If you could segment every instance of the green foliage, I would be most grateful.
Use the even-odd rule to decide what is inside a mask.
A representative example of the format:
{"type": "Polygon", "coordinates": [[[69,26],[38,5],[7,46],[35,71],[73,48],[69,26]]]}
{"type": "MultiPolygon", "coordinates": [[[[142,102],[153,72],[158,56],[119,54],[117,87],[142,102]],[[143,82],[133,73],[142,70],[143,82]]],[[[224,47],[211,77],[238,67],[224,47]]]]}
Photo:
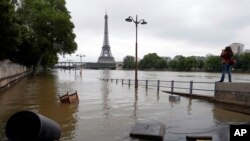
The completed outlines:
{"type": "Polygon", "coordinates": [[[20,0],[20,5],[17,9],[17,13],[21,26],[22,35],[23,42],[18,48],[20,51],[14,56],[18,56],[14,59],[19,62],[26,65],[31,65],[36,66],[41,64],[45,67],[50,66],[57,62],[58,59],[57,54],[68,54],[72,53],[77,49],[77,45],[74,40],[76,35],[73,32],[74,25],[70,20],[70,16],[65,6],[65,0],[20,0]]]}
{"type": "Polygon", "coordinates": [[[220,56],[216,56],[210,55],[211,56],[207,56],[205,63],[205,70],[208,71],[220,71],[221,69],[221,61],[220,56]]]}
{"type": "Polygon", "coordinates": [[[141,69],[163,69],[167,67],[167,64],[165,60],[157,55],[156,53],[150,53],[146,55],[145,55],[141,61],[140,60],[139,67],[141,69]]]}
{"type": "Polygon", "coordinates": [[[245,71],[250,69],[250,60],[249,62],[250,58],[250,53],[242,53],[244,54],[240,54],[238,57],[238,61],[237,59],[236,65],[239,67],[237,68],[245,71]]]}
{"type": "Polygon", "coordinates": [[[191,57],[186,57],[185,64],[185,69],[189,71],[193,69],[194,70],[198,68],[198,60],[193,56],[189,56],[191,57]]]}
{"type": "Polygon", "coordinates": [[[136,59],[132,56],[127,55],[129,56],[124,57],[123,62],[123,69],[134,69],[135,63],[134,59],[135,60],[136,59]]]}
{"type": "Polygon", "coordinates": [[[174,57],[169,63],[169,65],[170,69],[180,71],[184,71],[199,70],[203,70],[204,68],[205,60],[204,62],[205,58],[203,57],[193,56],[185,57],[181,55],[178,55],[174,57]]]}
{"type": "MultiPolygon", "coordinates": [[[[169,61],[168,65],[168,69],[178,71],[221,71],[221,67],[222,65],[220,56],[209,55],[206,57],[193,56],[185,57],[181,55],[178,55],[169,61]]],[[[139,65],[140,69],[166,69],[167,67],[167,63],[164,59],[160,57],[155,53],[150,53],[146,55],[145,55],[143,59],[140,61],[139,65]]],[[[236,60],[236,64],[233,67],[237,70],[249,71],[250,67],[250,53],[244,53],[240,54],[237,54],[232,57],[236,60]]],[[[124,69],[126,69],[126,67],[129,61],[125,61],[125,60],[129,60],[127,55],[124,59],[124,65],[125,63],[124,69]]],[[[130,59],[133,60],[135,59],[130,59]]]]}
{"type": "Polygon", "coordinates": [[[15,46],[21,42],[20,37],[20,27],[16,20],[15,13],[14,4],[11,3],[11,0],[1,0],[0,3],[0,46],[1,44],[0,53],[0,60],[6,59],[8,58],[12,58],[12,52],[17,52],[18,50],[15,46]]]}

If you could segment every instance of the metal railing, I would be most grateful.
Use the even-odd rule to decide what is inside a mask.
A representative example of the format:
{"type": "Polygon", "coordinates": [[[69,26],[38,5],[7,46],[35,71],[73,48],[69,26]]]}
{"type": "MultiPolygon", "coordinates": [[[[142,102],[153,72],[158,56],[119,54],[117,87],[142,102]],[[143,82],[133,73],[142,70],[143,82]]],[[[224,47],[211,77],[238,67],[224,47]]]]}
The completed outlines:
{"type": "MultiPolygon", "coordinates": [[[[169,81],[163,80],[138,80],[138,86],[141,86],[146,88],[147,89],[152,88],[156,88],[158,92],[160,90],[165,91],[171,93],[176,93],[174,92],[189,94],[208,95],[214,95],[215,87],[215,82],[204,82],[186,81],[177,81],[173,80],[169,81]]],[[[127,85],[130,87],[131,85],[135,85],[135,80],[131,79],[115,79],[105,78],[101,78],[101,80],[106,81],[113,83],[114,81],[117,85],[119,82],[123,85],[127,85]]]]}

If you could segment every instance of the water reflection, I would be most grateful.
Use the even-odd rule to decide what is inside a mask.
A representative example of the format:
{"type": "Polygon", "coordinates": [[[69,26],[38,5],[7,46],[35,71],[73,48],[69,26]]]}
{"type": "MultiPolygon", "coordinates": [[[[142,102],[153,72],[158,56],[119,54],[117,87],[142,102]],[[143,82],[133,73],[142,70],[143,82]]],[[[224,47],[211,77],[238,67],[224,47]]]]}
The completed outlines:
{"type": "Polygon", "coordinates": [[[213,115],[216,122],[219,123],[234,124],[234,123],[241,124],[248,122],[249,124],[250,119],[249,115],[245,114],[243,114],[235,112],[222,109],[220,105],[215,105],[213,109],[213,115]]]}
{"type": "Polygon", "coordinates": [[[192,107],[192,100],[193,99],[189,98],[188,101],[187,111],[189,115],[191,115],[192,107]]]}
{"type": "MultiPolygon", "coordinates": [[[[75,137],[77,121],[78,104],[77,103],[73,104],[63,104],[59,102],[59,95],[62,94],[69,92],[71,93],[71,90],[67,89],[63,90],[59,89],[62,88],[57,86],[61,84],[62,83],[58,83],[58,80],[57,75],[55,75],[56,72],[48,74],[42,74],[38,76],[36,86],[40,90],[36,92],[37,98],[37,106],[38,104],[37,112],[47,116],[48,117],[58,122],[62,129],[62,135],[61,140],[73,140],[75,137]]],[[[66,88],[70,88],[70,86],[68,86],[73,84],[68,83],[67,85],[66,83],[66,88]]]]}
{"type": "Polygon", "coordinates": [[[160,98],[159,91],[158,89],[157,91],[157,102],[158,102],[160,98]]]}
{"type": "Polygon", "coordinates": [[[175,107],[173,106],[176,105],[180,104],[180,96],[174,95],[170,94],[172,95],[169,95],[169,100],[171,107],[175,107]]]}
{"type": "Polygon", "coordinates": [[[134,107],[133,114],[133,118],[136,119],[137,119],[138,113],[138,103],[137,105],[138,99],[138,89],[134,89],[134,100],[133,109],[134,107]]]}
{"type": "MultiPolygon", "coordinates": [[[[7,119],[14,113],[18,111],[25,110],[30,110],[36,112],[45,116],[57,122],[62,128],[62,140],[70,140],[75,137],[75,133],[77,120],[76,121],[77,116],[78,106],[77,104],[61,104],[59,101],[57,86],[61,84],[56,83],[57,77],[52,73],[43,73],[36,76],[31,76],[23,80],[14,87],[10,88],[6,94],[1,95],[0,100],[0,106],[1,104],[0,113],[0,119],[0,123],[6,123],[7,119]]],[[[4,129],[1,126],[0,129],[4,129]]]]}
{"type": "MultiPolygon", "coordinates": [[[[110,113],[110,103],[109,94],[111,90],[112,92],[112,90],[109,86],[109,82],[103,81],[102,80],[101,92],[102,100],[102,104],[103,108],[102,110],[104,113],[105,118],[109,118],[111,116],[110,113]]],[[[109,78],[110,73],[109,70],[103,70],[102,73],[102,78],[109,78]]]]}

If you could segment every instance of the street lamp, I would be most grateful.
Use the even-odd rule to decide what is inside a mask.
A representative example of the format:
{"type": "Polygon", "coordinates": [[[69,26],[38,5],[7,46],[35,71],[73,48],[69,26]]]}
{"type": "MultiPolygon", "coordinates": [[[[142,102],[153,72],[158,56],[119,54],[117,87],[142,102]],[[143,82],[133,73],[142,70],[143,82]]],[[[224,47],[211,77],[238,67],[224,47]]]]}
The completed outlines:
{"type": "Polygon", "coordinates": [[[136,20],[134,20],[130,15],[129,17],[125,19],[125,21],[130,22],[134,22],[136,26],[136,37],[135,52],[135,88],[138,88],[138,77],[137,73],[138,69],[137,50],[138,46],[137,41],[137,32],[138,24],[142,24],[143,25],[148,23],[143,19],[138,20],[137,14],[136,16],[136,20]]]}
{"type": "Polygon", "coordinates": [[[81,71],[80,69],[80,74],[82,74],[82,57],[86,57],[85,56],[84,54],[79,54],[75,55],[80,57],[80,65],[81,71]]]}
{"type": "Polygon", "coordinates": [[[82,66],[82,57],[86,57],[85,56],[84,54],[77,54],[76,56],[80,57],[80,62],[82,66]]]}

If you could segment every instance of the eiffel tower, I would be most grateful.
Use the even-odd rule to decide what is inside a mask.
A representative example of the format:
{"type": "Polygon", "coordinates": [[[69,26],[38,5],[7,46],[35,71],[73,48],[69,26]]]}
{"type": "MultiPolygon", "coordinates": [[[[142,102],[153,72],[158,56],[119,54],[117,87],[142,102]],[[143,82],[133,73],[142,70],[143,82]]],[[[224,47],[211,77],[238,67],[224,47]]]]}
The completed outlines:
{"type": "Polygon", "coordinates": [[[97,63],[115,63],[114,57],[112,55],[109,44],[108,29],[108,17],[106,12],[104,19],[105,18],[104,34],[104,39],[101,53],[97,63]]]}

